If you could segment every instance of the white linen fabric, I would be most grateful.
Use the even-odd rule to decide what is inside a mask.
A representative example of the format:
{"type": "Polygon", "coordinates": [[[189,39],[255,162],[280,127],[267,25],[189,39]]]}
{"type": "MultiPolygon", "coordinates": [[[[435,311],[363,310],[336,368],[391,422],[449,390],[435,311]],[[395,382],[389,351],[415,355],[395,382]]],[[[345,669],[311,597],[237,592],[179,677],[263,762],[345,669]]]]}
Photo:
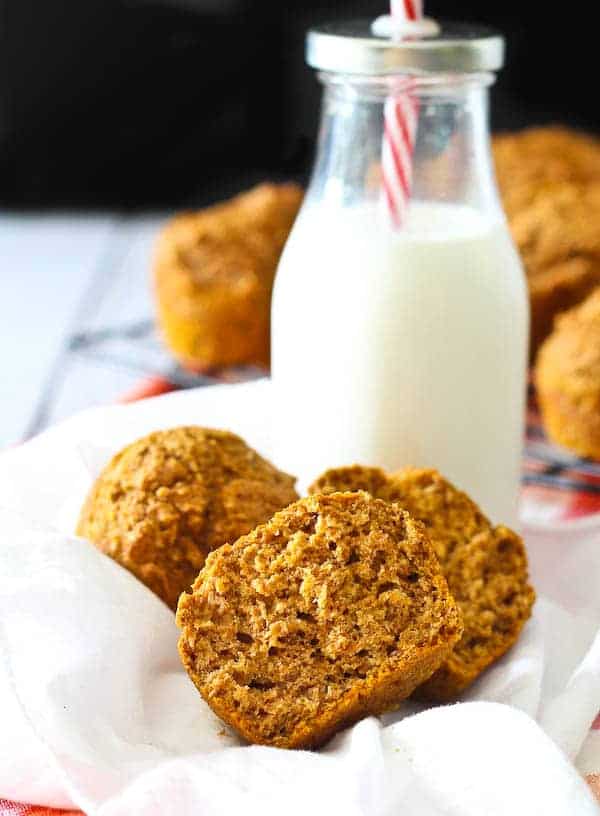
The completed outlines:
{"type": "MultiPolygon", "coordinates": [[[[525,530],[538,602],[518,644],[471,688],[459,704],[429,708],[408,702],[396,713],[358,723],[318,752],[288,751],[245,745],[215,717],[196,692],[180,664],[176,647],[178,633],[172,612],[130,574],[72,533],[80,504],[102,464],[123,445],[155,429],[195,423],[233,430],[277,464],[270,438],[270,384],[264,382],[175,393],[127,406],[91,410],[0,456],[0,797],[59,807],[76,806],[92,816],[229,815],[238,812],[268,816],[344,813],[348,816],[509,816],[599,814],[600,810],[580,773],[600,770],[600,741],[587,735],[600,706],[600,535],[590,524],[569,525],[569,532],[539,528],[525,530]]],[[[318,474],[300,474],[303,484],[318,474]]]]}

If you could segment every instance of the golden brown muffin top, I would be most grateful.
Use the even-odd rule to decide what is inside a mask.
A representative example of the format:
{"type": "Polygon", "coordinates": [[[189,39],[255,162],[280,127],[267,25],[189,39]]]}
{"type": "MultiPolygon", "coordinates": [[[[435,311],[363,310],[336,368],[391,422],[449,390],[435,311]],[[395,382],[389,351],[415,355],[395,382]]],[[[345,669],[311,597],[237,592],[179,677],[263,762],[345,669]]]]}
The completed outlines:
{"type": "Polygon", "coordinates": [[[556,392],[569,396],[580,404],[584,403],[591,409],[600,409],[600,288],[598,286],[586,300],[572,309],[559,315],[555,323],[555,329],[542,346],[539,353],[535,371],[536,385],[546,393],[556,392]]]}
{"type": "Polygon", "coordinates": [[[435,470],[408,468],[390,475],[377,468],[354,466],[327,471],[308,488],[311,493],[327,493],[347,489],[357,490],[361,487],[382,500],[396,503],[424,524],[448,582],[450,590],[460,607],[464,622],[464,634],[446,664],[428,684],[427,694],[439,699],[448,699],[456,695],[473,680],[485,667],[512,645],[525,620],[529,618],[535,595],[529,584],[526,553],[521,538],[505,526],[494,527],[472,500],[435,470]]]}
{"type": "Polygon", "coordinates": [[[527,270],[530,286],[533,292],[539,287],[548,287],[554,278],[564,279],[571,275],[579,277],[589,269],[600,266],[600,183],[588,184],[565,182],[547,183],[538,188],[529,201],[512,217],[511,229],[527,270]]]}
{"type": "Polygon", "coordinates": [[[210,551],[228,541],[233,541],[297,498],[293,477],[281,472],[249,447],[240,437],[228,432],[191,426],[159,431],[136,441],[119,452],[103,470],[86,501],[79,520],[78,534],[96,543],[101,549],[135,574],[170,606],[175,609],[179,594],[193,582],[210,551]]]}
{"type": "Polygon", "coordinates": [[[189,286],[196,289],[219,285],[240,287],[271,286],[278,260],[303,199],[303,191],[298,185],[290,184],[262,184],[227,201],[199,211],[181,214],[168,223],[161,233],[157,248],[156,265],[172,267],[187,277],[189,286]]]}
{"type": "Polygon", "coordinates": [[[510,216],[519,211],[539,189],[549,183],[568,181],[581,182],[600,181],[600,138],[561,126],[549,126],[532,128],[513,133],[497,134],[493,140],[493,151],[498,182],[505,207],[510,216]]]}
{"type": "Polygon", "coordinates": [[[355,718],[369,711],[369,704],[391,678],[404,680],[403,673],[418,670],[419,658],[445,641],[447,652],[461,633],[460,617],[422,527],[398,507],[375,499],[363,492],[307,497],[287,507],[251,533],[211,554],[193,587],[193,594],[180,597],[176,621],[182,630],[179,648],[184,664],[203,696],[216,711],[250,740],[285,747],[311,746],[323,741],[336,727],[342,727],[344,712],[353,711],[355,718]]]}

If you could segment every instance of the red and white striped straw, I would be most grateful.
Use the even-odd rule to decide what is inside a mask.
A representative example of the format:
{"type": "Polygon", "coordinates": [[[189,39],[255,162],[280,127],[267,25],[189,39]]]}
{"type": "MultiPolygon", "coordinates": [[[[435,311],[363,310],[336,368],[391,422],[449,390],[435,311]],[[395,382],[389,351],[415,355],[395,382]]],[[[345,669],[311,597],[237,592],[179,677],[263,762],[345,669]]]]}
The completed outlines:
{"type": "Polygon", "coordinates": [[[391,14],[393,18],[401,20],[408,20],[415,21],[421,19],[423,15],[423,4],[422,0],[391,0],[391,14]]]}
{"type": "MultiPolygon", "coordinates": [[[[409,79],[403,89],[387,99],[384,106],[384,133],[382,151],[382,183],[388,211],[392,225],[399,229],[405,221],[412,186],[413,156],[418,122],[419,102],[411,92],[411,84],[409,79]]],[[[391,0],[391,12],[394,22],[416,21],[422,19],[422,0],[391,0]]]]}

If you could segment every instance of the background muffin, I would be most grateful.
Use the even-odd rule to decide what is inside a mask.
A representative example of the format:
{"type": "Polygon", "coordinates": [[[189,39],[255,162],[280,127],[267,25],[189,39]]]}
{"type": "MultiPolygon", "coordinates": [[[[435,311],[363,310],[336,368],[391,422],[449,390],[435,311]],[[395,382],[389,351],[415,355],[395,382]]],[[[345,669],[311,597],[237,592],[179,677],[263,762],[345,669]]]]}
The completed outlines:
{"type": "Polygon", "coordinates": [[[101,550],[124,566],[174,609],[180,594],[191,586],[210,551],[228,541],[233,541],[297,498],[293,477],[281,472],[246,445],[242,439],[228,432],[194,427],[182,427],[154,433],[131,444],[113,458],[96,481],[81,512],[77,533],[95,543],[101,550]]]}
{"type": "Polygon", "coordinates": [[[270,311],[272,287],[277,264],[302,200],[303,191],[295,184],[264,184],[229,201],[199,212],[179,215],[165,227],[158,241],[154,274],[158,321],[166,344],[185,367],[199,370],[253,363],[267,368],[270,361],[270,311]]]}
{"type": "Polygon", "coordinates": [[[511,219],[512,232],[525,266],[529,288],[531,308],[531,348],[533,356],[541,343],[550,332],[556,315],[581,301],[600,283],[600,183],[588,184],[565,182],[555,182],[539,188],[528,204],[520,209],[511,219]]]}
{"type": "Polygon", "coordinates": [[[540,187],[544,187],[549,182],[571,181],[578,182],[600,182],[600,139],[562,126],[549,126],[528,129],[513,133],[503,133],[495,135],[493,141],[493,152],[498,183],[505,209],[510,217],[527,204],[540,187]]]}
{"type": "Polygon", "coordinates": [[[535,596],[528,580],[527,558],[522,540],[511,530],[503,526],[493,527],[474,502],[464,493],[458,490],[435,470],[408,469],[389,475],[377,468],[355,466],[327,471],[308,489],[312,492],[322,493],[362,489],[383,500],[396,503],[424,524],[445,576],[451,593],[459,605],[464,625],[464,634],[438,671],[416,691],[419,697],[441,701],[452,700],[471,684],[481,672],[506,652],[516,641],[523,626],[530,615],[535,596]]]}
{"type": "Polygon", "coordinates": [[[546,431],[551,439],[582,456],[600,459],[600,287],[580,305],[558,317],[555,329],[540,349],[535,371],[538,399],[546,431]]]}
{"type": "Polygon", "coordinates": [[[194,585],[192,594],[181,595],[176,619],[182,630],[179,647],[183,663],[201,694],[218,715],[250,741],[287,748],[316,747],[340,729],[365,716],[393,708],[438,667],[461,633],[460,615],[423,528],[397,506],[376,500],[363,492],[309,497],[289,506],[249,534],[211,554],[194,585]]]}
{"type": "Polygon", "coordinates": [[[540,344],[552,329],[554,316],[581,301],[600,280],[600,139],[562,127],[544,127],[495,136],[493,146],[498,183],[513,235],[524,262],[529,287],[531,310],[531,356],[533,360],[540,344]]]}

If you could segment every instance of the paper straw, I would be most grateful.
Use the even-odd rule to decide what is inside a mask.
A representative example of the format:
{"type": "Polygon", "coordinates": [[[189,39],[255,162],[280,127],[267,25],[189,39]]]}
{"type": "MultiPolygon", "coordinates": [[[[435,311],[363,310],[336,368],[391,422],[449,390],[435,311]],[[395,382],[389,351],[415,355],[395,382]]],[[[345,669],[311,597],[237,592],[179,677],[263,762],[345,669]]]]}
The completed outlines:
{"type": "MultiPolygon", "coordinates": [[[[382,181],[386,204],[392,225],[396,228],[401,228],[405,220],[412,187],[413,165],[413,157],[418,121],[419,103],[412,92],[413,83],[408,78],[404,87],[386,100],[384,107],[384,132],[382,150],[382,181]]],[[[408,21],[412,22],[422,19],[423,8],[421,0],[391,0],[391,14],[400,31],[401,24],[408,21]]]]}

